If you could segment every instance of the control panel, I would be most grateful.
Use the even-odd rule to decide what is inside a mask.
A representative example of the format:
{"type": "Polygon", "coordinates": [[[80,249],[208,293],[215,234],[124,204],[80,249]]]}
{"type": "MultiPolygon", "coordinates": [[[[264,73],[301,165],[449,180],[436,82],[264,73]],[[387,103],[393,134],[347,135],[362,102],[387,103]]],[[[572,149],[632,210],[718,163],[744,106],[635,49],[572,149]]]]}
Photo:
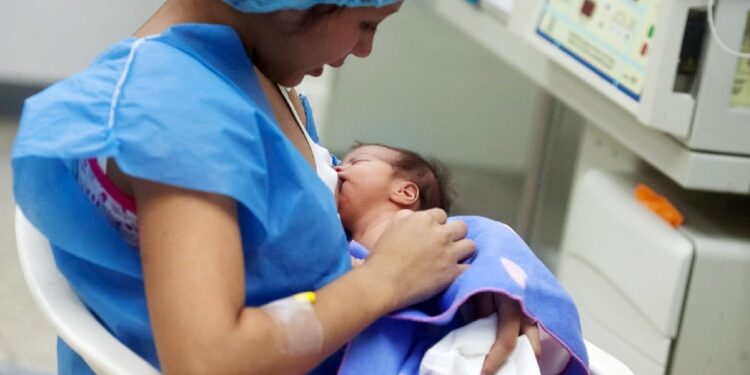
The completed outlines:
{"type": "Polygon", "coordinates": [[[659,0],[624,1],[610,0],[585,0],[581,1],[563,0],[547,0],[540,15],[537,30],[538,34],[607,82],[635,101],[639,101],[642,95],[650,49],[656,30],[656,20],[659,10],[659,0]]]}
{"type": "Polygon", "coordinates": [[[744,0],[528,0],[518,12],[520,33],[550,59],[635,116],[636,120],[645,126],[665,132],[690,149],[700,152],[748,156],[750,152],[750,64],[739,52],[747,49],[750,20],[750,1],[744,0]]]}

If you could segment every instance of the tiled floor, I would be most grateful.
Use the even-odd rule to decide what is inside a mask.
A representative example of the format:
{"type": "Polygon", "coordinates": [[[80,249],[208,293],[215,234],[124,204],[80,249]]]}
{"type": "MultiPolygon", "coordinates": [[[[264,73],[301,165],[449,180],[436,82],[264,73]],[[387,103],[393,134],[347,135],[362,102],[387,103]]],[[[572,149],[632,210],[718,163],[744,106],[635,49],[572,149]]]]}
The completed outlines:
{"type": "Polygon", "coordinates": [[[11,374],[24,374],[53,373],[55,368],[55,333],[37,308],[30,295],[23,279],[16,250],[14,227],[14,205],[11,189],[12,185],[9,160],[12,143],[16,133],[15,119],[0,118],[0,375],[11,374]]]}

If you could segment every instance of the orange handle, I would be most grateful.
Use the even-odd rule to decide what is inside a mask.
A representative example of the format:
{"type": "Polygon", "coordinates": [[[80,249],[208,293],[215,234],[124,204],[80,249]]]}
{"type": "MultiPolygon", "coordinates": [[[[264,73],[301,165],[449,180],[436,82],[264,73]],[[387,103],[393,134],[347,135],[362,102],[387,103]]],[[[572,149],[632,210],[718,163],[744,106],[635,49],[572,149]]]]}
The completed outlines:
{"type": "Polygon", "coordinates": [[[635,187],[634,194],[636,199],[643,204],[650,210],[675,228],[682,226],[684,219],[683,215],[663,196],[657,193],[649,187],[643,184],[639,184],[635,187]]]}

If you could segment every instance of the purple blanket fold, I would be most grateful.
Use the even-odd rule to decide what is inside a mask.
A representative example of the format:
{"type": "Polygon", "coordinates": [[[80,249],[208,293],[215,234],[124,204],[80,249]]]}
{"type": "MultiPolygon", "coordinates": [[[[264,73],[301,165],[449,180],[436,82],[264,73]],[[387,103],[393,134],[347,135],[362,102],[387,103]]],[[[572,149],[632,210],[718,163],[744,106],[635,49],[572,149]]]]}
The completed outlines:
{"type": "MultiPolygon", "coordinates": [[[[486,218],[474,216],[462,216],[449,219],[465,221],[469,229],[467,237],[475,241],[477,252],[468,261],[471,266],[442,293],[424,302],[396,312],[378,320],[353,339],[348,346],[338,374],[417,374],[422,357],[428,349],[451,331],[466,324],[460,314],[456,314],[460,306],[475,294],[486,291],[501,293],[520,302],[523,312],[538,323],[543,335],[543,352],[539,360],[542,374],[588,374],[588,359],[583,339],[577,310],[571,298],[559,284],[551,273],[513,230],[504,224],[486,218]]],[[[367,251],[353,241],[350,250],[354,257],[361,257],[367,251]]]]}

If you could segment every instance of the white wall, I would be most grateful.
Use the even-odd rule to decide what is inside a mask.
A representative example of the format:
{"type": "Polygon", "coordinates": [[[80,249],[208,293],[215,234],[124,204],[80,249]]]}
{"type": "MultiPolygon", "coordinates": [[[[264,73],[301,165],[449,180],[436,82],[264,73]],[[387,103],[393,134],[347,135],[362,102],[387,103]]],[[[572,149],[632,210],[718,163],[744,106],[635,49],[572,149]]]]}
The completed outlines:
{"type": "Polygon", "coordinates": [[[132,34],[163,1],[157,0],[129,0],[123,1],[107,0],[4,0],[0,4],[0,66],[0,81],[18,84],[44,84],[60,79],[84,68],[101,52],[111,44],[132,34]]]}
{"type": "Polygon", "coordinates": [[[413,149],[437,157],[447,163],[521,174],[526,170],[536,112],[541,110],[542,92],[530,82],[436,14],[426,0],[410,0],[405,2],[400,11],[384,22],[379,29],[372,56],[366,59],[351,57],[335,76],[327,113],[323,140],[335,153],[348,149],[354,139],[379,142],[413,149]]]}

